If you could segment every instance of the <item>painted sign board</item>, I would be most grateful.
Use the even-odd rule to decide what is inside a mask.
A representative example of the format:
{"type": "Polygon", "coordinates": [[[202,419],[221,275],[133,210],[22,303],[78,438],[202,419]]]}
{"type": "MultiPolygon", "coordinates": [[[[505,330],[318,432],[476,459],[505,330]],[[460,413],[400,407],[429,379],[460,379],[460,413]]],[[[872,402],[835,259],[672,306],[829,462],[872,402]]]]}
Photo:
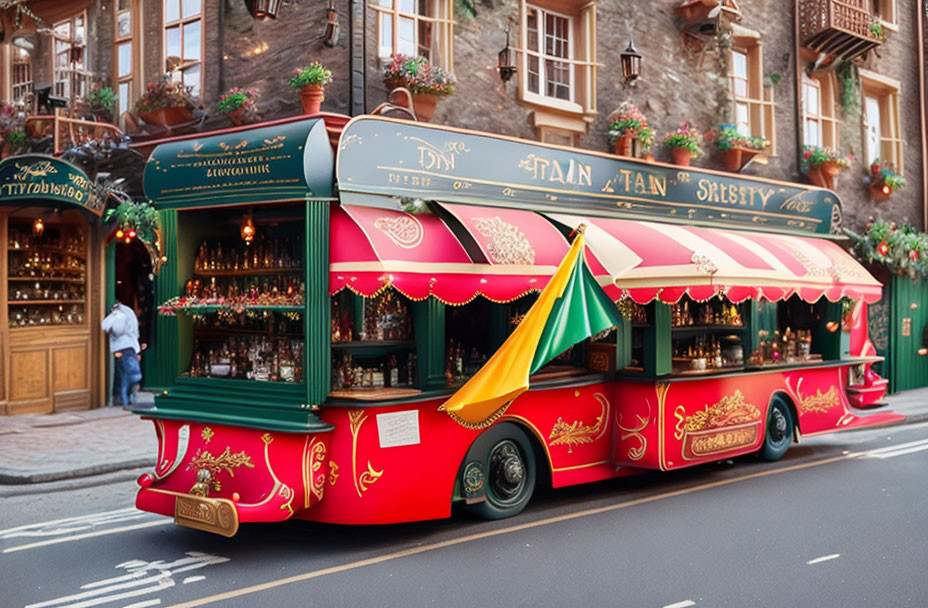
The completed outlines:
{"type": "Polygon", "coordinates": [[[33,204],[56,206],[60,204],[79,207],[99,216],[103,211],[105,200],[100,194],[98,186],[80,169],[71,163],[46,155],[34,154],[10,157],[0,162],[0,204],[28,205],[33,204]]]}
{"type": "Polygon", "coordinates": [[[159,145],[149,158],[144,175],[144,191],[157,207],[162,209],[297,200],[332,197],[334,159],[323,119],[308,119],[289,123],[228,132],[204,137],[188,138],[159,145]]]}
{"type": "Polygon", "coordinates": [[[344,203],[383,205],[383,196],[453,202],[632,219],[642,219],[804,234],[837,234],[842,218],[840,202],[834,192],[805,185],[623,158],[612,155],[553,146],[500,136],[381,117],[364,116],[349,121],[340,138],[336,171],[340,196],[344,203]]]}

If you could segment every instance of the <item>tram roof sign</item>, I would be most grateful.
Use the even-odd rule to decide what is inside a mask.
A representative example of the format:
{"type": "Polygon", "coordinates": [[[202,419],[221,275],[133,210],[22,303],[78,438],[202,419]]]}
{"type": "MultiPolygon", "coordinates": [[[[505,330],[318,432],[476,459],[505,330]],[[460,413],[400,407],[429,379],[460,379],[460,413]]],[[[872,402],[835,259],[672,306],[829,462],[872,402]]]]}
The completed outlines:
{"type": "Polygon", "coordinates": [[[587,215],[823,236],[839,234],[842,215],[840,201],[834,192],[816,187],[717,171],[623,158],[613,155],[537,143],[519,139],[382,117],[361,116],[349,121],[340,138],[336,172],[340,197],[344,203],[382,206],[384,196],[517,208],[560,213],[582,213],[587,215]]]}
{"type": "Polygon", "coordinates": [[[0,204],[34,204],[54,206],[62,204],[75,206],[86,210],[98,216],[103,213],[105,198],[100,194],[98,186],[78,167],[68,162],[51,156],[36,154],[9,157],[0,162],[0,204]]]}

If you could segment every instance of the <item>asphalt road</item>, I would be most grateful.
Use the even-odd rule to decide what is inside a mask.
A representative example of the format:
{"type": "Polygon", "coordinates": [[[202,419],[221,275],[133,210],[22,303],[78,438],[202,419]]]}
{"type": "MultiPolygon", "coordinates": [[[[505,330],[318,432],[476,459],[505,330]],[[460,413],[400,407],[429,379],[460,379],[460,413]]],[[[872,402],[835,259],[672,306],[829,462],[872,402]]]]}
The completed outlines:
{"type": "Polygon", "coordinates": [[[0,608],[201,606],[365,606],[616,606],[642,608],[815,606],[820,607],[928,606],[928,483],[928,424],[814,437],[793,448],[782,461],[768,465],[749,457],[674,473],[655,474],[543,493],[518,518],[486,523],[461,514],[450,520],[393,526],[345,527],[298,522],[244,526],[235,538],[227,539],[174,526],[169,519],[134,511],[132,482],[0,498],[0,608]]]}

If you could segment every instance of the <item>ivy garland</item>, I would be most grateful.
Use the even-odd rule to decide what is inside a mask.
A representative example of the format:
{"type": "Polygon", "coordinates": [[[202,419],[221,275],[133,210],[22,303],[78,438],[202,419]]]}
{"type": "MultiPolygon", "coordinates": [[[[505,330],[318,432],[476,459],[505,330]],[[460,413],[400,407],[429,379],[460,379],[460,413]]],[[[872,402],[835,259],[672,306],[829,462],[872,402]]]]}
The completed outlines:
{"type": "Polygon", "coordinates": [[[103,220],[108,224],[113,223],[125,232],[134,229],[139,240],[148,245],[154,245],[158,243],[161,226],[158,212],[150,202],[137,202],[127,198],[119,201],[117,207],[108,209],[103,220]]]}
{"type": "Polygon", "coordinates": [[[868,223],[866,231],[862,236],[846,229],[846,232],[854,242],[854,250],[858,257],[866,262],[880,264],[899,276],[907,275],[913,280],[920,278],[928,278],[928,234],[919,232],[909,224],[900,227],[895,223],[878,220],[868,223]]]}
{"type": "Polygon", "coordinates": [[[847,61],[842,61],[837,67],[835,73],[838,81],[840,100],[841,105],[847,116],[852,117],[857,115],[861,107],[861,94],[860,81],[857,69],[855,65],[847,61]]]}

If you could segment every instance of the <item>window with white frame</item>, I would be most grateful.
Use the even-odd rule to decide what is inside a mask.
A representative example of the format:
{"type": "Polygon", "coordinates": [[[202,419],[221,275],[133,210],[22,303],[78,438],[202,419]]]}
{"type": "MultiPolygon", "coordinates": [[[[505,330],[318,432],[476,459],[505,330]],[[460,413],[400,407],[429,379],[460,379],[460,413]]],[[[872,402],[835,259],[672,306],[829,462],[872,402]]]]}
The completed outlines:
{"type": "Polygon", "coordinates": [[[53,68],[54,95],[65,98],[69,98],[73,95],[77,98],[83,98],[86,93],[86,80],[83,76],[85,61],[84,53],[86,48],[86,13],[81,13],[70,19],[54,24],[51,35],[53,50],[52,56],[53,68]]]}
{"type": "Polygon", "coordinates": [[[588,126],[596,114],[596,3],[578,0],[520,0],[520,39],[519,100],[534,108],[533,121],[542,141],[562,144],[569,141],[575,142],[577,136],[585,134],[588,126]]]}
{"type": "Polygon", "coordinates": [[[203,0],[164,0],[164,47],[163,64],[166,71],[170,71],[178,81],[192,88],[193,96],[201,96],[203,77],[202,57],[203,53],[203,0]]]}
{"type": "Polygon", "coordinates": [[[861,68],[860,72],[863,96],[862,126],[864,131],[864,147],[866,162],[871,165],[877,159],[888,160],[894,164],[896,172],[903,173],[903,155],[904,149],[901,133],[901,120],[899,104],[899,82],[861,68]]]}
{"type": "Polygon", "coordinates": [[[133,101],[134,51],[133,33],[134,29],[134,22],[133,0],[116,0],[115,41],[114,65],[118,99],[117,116],[129,110],[133,101]]]}
{"type": "Polygon", "coordinates": [[[32,63],[31,54],[25,49],[14,46],[12,54],[12,68],[11,72],[12,76],[11,82],[12,88],[12,101],[15,103],[24,103],[33,91],[32,63]]]}
{"type": "Polygon", "coordinates": [[[735,125],[740,133],[747,136],[762,137],[770,142],[768,154],[774,154],[775,142],[773,87],[764,87],[762,47],[759,40],[759,35],[755,31],[754,36],[742,36],[736,38],[729,56],[729,82],[733,105],[733,118],[735,125]]]}
{"type": "Polygon", "coordinates": [[[833,78],[830,74],[816,75],[812,77],[803,77],[802,84],[802,104],[803,144],[807,146],[827,147],[837,150],[838,144],[838,128],[835,107],[835,87],[833,78]]]}
{"type": "Polygon", "coordinates": [[[378,35],[378,55],[382,61],[386,61],[395,54],[424,57],[432,63],[449,71],[453,71],[453,37],[452,0],[369,0],[369,7],[375,12],[378,35]]]}
{"type": "Polygon", "coordinates": [[[872,11],[873,15],[878,17],[884,24],[888,24],[891,26],[897,25],[897,13],[896,0],[872,0],[872,11]]]}

